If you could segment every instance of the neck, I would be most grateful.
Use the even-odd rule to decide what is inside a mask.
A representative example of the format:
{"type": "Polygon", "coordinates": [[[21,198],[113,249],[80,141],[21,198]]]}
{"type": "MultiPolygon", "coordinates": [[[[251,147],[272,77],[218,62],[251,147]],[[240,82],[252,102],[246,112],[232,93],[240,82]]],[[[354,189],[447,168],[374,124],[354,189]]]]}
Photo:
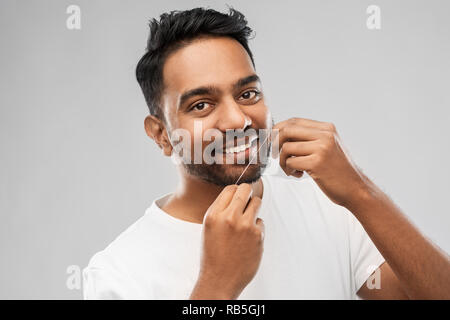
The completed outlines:
{"type": "MultiPolygon", "coordinates": [[[[172,216],[179,219],[195,223],[202,224],[204,216],[207,210],[223,189],[224,187],[213,184],[197,178],[195,177],[182,175],[180,182],[175,191],[161,209],[172,216]]],[[[253,195],[262,198],[263,194],[263,185],[261,177],[256,182],[252,183],[253,195]]]]}

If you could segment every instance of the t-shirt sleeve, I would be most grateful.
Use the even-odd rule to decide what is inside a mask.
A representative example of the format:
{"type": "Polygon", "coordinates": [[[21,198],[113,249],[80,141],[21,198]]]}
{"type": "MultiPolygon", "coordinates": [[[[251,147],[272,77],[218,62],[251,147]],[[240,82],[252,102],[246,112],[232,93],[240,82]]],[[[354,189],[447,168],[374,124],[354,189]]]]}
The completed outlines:
{"type": "Polygon", "coordinates": [[[130,278],[127,274],[107,265],[93,265],[89,264],[83,271],[83,298],[86,300],[100,300],[143,299],[143,296],[134,284],[134,280],[130,278]]]}
{"type": "Polygon", "coordinates": [[[345,209],[348,213],[349,225],[349,232],[350,252],[353,277],[354,277],[355,293],[359,291],[359,290],[369,277],[385,260],[374,244],[361,224],[351,212],[345,209]]]}

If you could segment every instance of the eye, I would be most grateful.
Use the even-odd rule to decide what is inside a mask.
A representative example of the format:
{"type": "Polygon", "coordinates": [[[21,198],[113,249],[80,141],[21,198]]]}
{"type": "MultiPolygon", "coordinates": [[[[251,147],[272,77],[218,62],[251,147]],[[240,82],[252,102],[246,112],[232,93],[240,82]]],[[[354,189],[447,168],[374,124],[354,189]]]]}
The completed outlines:
{"type": "Polygon", "coordinates": [[[259,97],[260,93],[259,91],[255,90],[250,90],[245,92],[240,96],[245,99],[243,100],[248,100],[259,97]]]}
{"type": "Polygon", "coordinates": [[[209,103],[205,102],[201,102],[193,106],[190,110],[191,111],[202,111],[207,109],[209,105],[209,103]]]}

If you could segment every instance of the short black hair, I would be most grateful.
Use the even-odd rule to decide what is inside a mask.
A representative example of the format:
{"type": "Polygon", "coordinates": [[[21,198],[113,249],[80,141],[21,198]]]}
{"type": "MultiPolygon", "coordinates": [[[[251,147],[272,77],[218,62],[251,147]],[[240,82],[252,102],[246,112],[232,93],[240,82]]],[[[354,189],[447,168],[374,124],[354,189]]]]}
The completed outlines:
{"type": "Polygon", "coordinates": [[[253,55],[248,45],[248,41],[254,33],[252,29],[247,26],[247,21],[244,15],[233,8],[229,7],[229,13],[225,14],[208,8],[196,8],[183,11],[175,10],[168,13],[161,14],[159,22],[154,18],[149,21],[150,34],[147,43],[146,52],[137,64],[136,71],[136,76],[143,93],[151,115],[158,117],[164,121],[164,116],[161,109],[161,97],[164,89],[163,76],[163,66],[169,54],[192,43],[195,38],[199,38],[207,36],[230,37],[238,41],[244,48],[250,57],[254,68],[255,66],[253,55]]]}

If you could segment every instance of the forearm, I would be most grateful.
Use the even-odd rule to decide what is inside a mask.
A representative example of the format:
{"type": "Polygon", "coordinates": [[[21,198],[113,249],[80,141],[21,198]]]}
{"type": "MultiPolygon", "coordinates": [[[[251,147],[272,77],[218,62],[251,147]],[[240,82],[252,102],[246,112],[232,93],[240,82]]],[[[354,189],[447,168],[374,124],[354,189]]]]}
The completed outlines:
{"type": "Polygon", "coordinates": [[[417,299],[450,299],[450,257],[423,235],[407,218],[386,194],[368,180],[368,188],[363,188],[356,201],[352,201],[347,207],[360,222],[380,252],[389,264],[401,283],[403,288],[410,298],[417,299]]]}

